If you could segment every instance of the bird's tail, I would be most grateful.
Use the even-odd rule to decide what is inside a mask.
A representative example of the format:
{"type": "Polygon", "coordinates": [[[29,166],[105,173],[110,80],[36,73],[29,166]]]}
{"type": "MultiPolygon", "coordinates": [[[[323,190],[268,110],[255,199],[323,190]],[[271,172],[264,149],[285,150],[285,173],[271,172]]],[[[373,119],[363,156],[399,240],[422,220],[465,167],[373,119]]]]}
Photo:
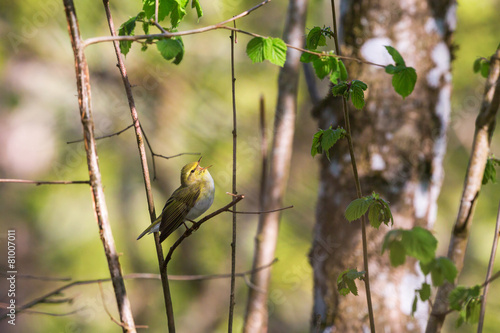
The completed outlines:
{"type": "Polygon", "coordinates": [[[137,240],[141,239],[141,238],[147,234],[153,233],[154,232],[158,232],[161,221],[161,214],[155,221],[138,236],[137,240]]]}

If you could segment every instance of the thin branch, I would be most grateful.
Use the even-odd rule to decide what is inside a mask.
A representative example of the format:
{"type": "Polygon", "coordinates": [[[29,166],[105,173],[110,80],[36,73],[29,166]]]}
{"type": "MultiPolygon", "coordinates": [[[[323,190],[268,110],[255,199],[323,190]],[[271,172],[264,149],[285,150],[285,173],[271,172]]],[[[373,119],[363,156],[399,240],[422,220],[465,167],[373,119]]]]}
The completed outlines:
{"type": "Polygon", "coordinates": [[[262,214],[271,213],[288,209],[294,208],[294,206],[293,205],[285,207],[276,209],[264,211],[251,212],[245,211],[236,211],[229,209],[227,210],[230,212],[237,214],[262,214]]]}
{"type": "MultiPolygon", "coordinates": [[[[131,41],[135,42],[146,39],[160,39],[197,34],[220,29],[229,30],[242,33],[253,37],[268,38],[268,36],[266,36],[251,32],[223,25],[219,24],[197,29],[178,32],[168,32],[160,34],[139,35],[127,36],[105,37],[100,37],[90,38],[85,41],[85,46],[98,43],[114,41],[131,41]]],[[[332,54],[325,52],[315,52],[285,42],[285,45],[289,48],[321,57],[332,57],[356,62],[375,66],[385,68],[385,65],[379,64],[361,59],[337,54],[332,54]]]]}
{"type": "Polygon", "coordinates": [[[191,235],[195,231],[204,223],[214,217],[224,212],[228,211],[229,208],[235,205],[244,198],[244,195],[236,195],[236,199],[231,202],[225,206],[210,214],[206,216],[197,222],[193,223],[193,225],[185,231],[177,241],[173,244],[168,253],[164,261],[163,270],[166,270],[168,264],[171,259],[173,253],[177,247],[181,244],[183,240],[191,235]]]}
{"type": "MultiPolygon", "coordinates": [[[[500,106],[500,44],[495,53],[490,59],[490,70],[485,86],[482,103],[475,124],[475,133],[464,183],[460,205],[453,229],[448,250],[448,256],[456,266],[459,274],[463,268],[468,240],[478,196],[482,186],[482,180],[488,156],[490,152],[491,138],[495,128],[497,112],[500,106]]],[[[426,333],[440,332],[445,319],[449,304],[448,298],[450,293],[455,288],[455,283],[446,282],[438,288],[431,314],[427,322],[426,333]]]]}
{"type": "MultiPolygon", "coordinates": [[[[30,279],[44,281],[70,281],[72,277],[56,277],[40,276],[25,274],[16,274],[16,279],[30,279]]],[[[4,276],[8,276],[8,274],[4,272],[0,272],[0,275],[4,276]]]]}
{"type": "Polygon", "coordinates": [[[41,185],[58,185],[77,184],[85,184],[89,185],[91,182],[87,180],[83,181],[38,181],[32,180],[12,179],[0,179],[0,183],[17,183],[30,184],[34,184],[38,186],[41,185]]]}
{"type": "MultiPolygon", "coordinates": [[[[232,31],[230,37],[230,50],[231,76],[232,98],[232,106],[233,126],[232,133],[233,137],[232,166],[232,193],[237,195],[237,188],[236,184],[237,176],[236,169],[237,171],[237,124],[236,101],[236,91],[235,84],[236,80],[235,76],[234,55],[235,35],[235,31],[232,31]]],[[[233,322],[235,299],[235,281],[236,259],[237,226],[237,215],[233,210],[232,215],[232,231],[231,254],[231,272],[230,295],[228,323],[228,333],[231,333],[233,328],[233,322]]],[[[237,197],[233,197],[233,201],[235,201],[237,197]]],[[[233,22],[235,26],[235,21],[233,21],[233,22]]]]}
{"type": "MultiPolygon", "coordinates": [[[[364,281],[370,326],[371,333],[375,333],[375,324],[374,315],[371,297],[371,293],[369,273],[368,253],[368,249],[366,231],[366,219],[364,214],[361,219],[361,233],[362,239],[363,261],[365,274],[364,281]]],[[[356,163],[350,123],[349,110],[347,106],[346,99],[345,97],[341,97],[345,122],[350,158],[354,177],[357,196],[358,198],[362,198],[363,196],[356,163]]],[[[337,54],[341,54],[338,39],[338,34],[336,18],[335,1],[331,0],[334,36],[335,46],[337,54]]]]}
{"type": "MultiPolygon", "coordinates": [[[[128,77],[125,65],[122,58],[119,43],[115,41],[113,44],[120,72],[128,100],[132,121],[134,125],[141,164],[142,169],[150,219],[151,223],[155,222],[156,216],[152,191],[150,177],[144,140],[142,129],[140,124],[130,83],[128,77]]],[[[162,279],[162,286],[169,333],[175,333],[175,326],[173,308],[168,279],[167,272],[163,269],[163,251],[159,239],[158,233],[156,231],[154,238],[159,268],[162,279]]],[[[109,0],[103,0],[103,3],[107,18],[109,28],[112,36],[116,38],[116,33],[109,6],[109,0]]]]}
{"type": "Polygon", "coordinates": [[[85,55],[74,4],[72,0],[63,0],[68,27],[74,58],[78,95],[78,99],[81,123],[82,123],[89,177],[94,209],[100,235],[112,280],[115,297],[121,321],[126,324],[127,328],[124,328],[124,332],[136,333],[130,302],[127,295],[120,264],[109,220],[107,207],[98,160],[97,147],[95,139],[94,124],[92,113],[91,92],[89,71],[85,55]]]}
{"type": "MultiPolygon", "coordinates": [[[[61,313],[55,313],[40,311],[30,310],[28,309],[24,311],[24,313],[31,314],[38,314],[51,316],[58,317],[67,316],[75,314],[85,309],[85,307],[82,307],[75,310],[69,312],[61,313]]],[[[0,307],[1,308],[6,308],[7,306],[2,304],[0,307]]]]}
{"type": "Polygon", "coordinates": [[[140,123],[140,127],[145,141],[148,148],[149,149],[152,156],[153,172],[153,180],[157,180],[156,173],[156,168],[155,157],[158,157],[163,158],[168,160],[169,159],[185,155],[202,155],[199,153],[180,153],[175,155],[169,156],[165,156],[154,152],[146,134],[140,123]]]}
{"type": "MultiPolygon", "coordinates": [[[[118,321],[112,316],[107,307],[104,297],[104,292],[102,286],[102,282],[98,282],[99,289],[103,307],[106,313],[111,320],[112,321],[119,326],[123,328],[128,329],[128,327],[123,323],[118,321]]],[[[150,328],[146,325],[136,325],[135,328],[150,328]]]]}
{"type": "Polygon", "coordinates": [[[486,277],[484,285],[483,296],[481,303],[481,308],[477,331],[479,333],[481,333],[483,329],[485,312],[486,308],[486,300],[489,287],[489,282],[488,282],[491,278],[492,273],[498,244],[498,240],[500,236],[500,202],[499,204],[495,228],[494,238],[493,241],[491,253],[488,266],[486,277]]]}
{"type": "MultiPolygon", "coordinates": [[[[105,135],[98,137],[95,138],[95,140],[100,140],[106,138],[112,137],[113,136],[117,136],[121,134],[129,129],[135,125],[132,124],[117,132],[111,134],[105,135]]],[[[68,141],[67,144],[71,144],[81,142],[83,142],[83,139],[78,140],[68,141]]]]}

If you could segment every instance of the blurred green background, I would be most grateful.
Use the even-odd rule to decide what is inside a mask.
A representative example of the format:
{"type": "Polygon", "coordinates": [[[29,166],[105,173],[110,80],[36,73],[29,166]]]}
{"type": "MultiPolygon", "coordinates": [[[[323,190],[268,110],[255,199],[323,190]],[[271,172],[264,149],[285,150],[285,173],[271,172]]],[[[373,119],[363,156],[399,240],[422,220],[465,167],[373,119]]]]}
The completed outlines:
{"type": "MultiPolygon", "coordinates": [[[[61,1],[28,1],[0,3],[0,106],[0,177],[45,180],[83,180],[89,177],[82,143],[69,144],[65,142],[81,138],[72,52],[61,1]]],[[[179,67],[165,62],[153,46],[145,54],[136,43],[125,60],[141,121],[155,152],[164,155],[192,152],[204,154],[203,165],[213,164],[211,172],[216,184],[216,200],[210,212],[232,200],[225,193],[231,190],[232,144],[230,45],[227,31],[214,31],[185,37],[186,54],[179,67]]],[[[86,185],[44,186],[0,184],[0,248],[5,249],[6,230],[16,229],[18,270],[19,274],[87,279],[104,278],[109,275],[93,212],[89,189],[86,185]]],[[[290,182],[284,204],[296,207],[283,213],[270,294],[270,332],[308,332],[312,301],[312,272],[306,257],[311,243],[318,180],[317,163],[310,156],[310,140],[317,127],[310,114],[311,105],[302,75],[296,135],[290,182]]],[[[453,65],[454,89],[444,181],[435,232],[440,241],[440,256],[446,253],[450,232],[457,210],[474,129],[473,124],[481,102],[485,80],[472,72],[472,63],[477,56],[490,56],[498,44],[500,2],[463,0],[458,7],[458,22],[455,37],[457,48],[453,65]]],[[[111,222],[124,273],[158,271],[152,236],[136,242],[136,236],[150,223],[135,138],[130,130],[119,136],[99,141],[98,150],[111,222]]],[[[272,128],[276,93],[278,68],[268,63],[252,65],[244,53],[248,37],[239,34],[236,50],[238,129],[238,192],[247,195],[237,210],[257,210],[260,164],[259,159],[258,108],[260,95],[265,97],[268,127],[272,128]]],[[[76,314],[60,317],[20,313],[14,332],[106,332],[119,330],[104,311],[103,301],[111,313],[118,319],[112,287],[107,283],[102,296],[97,285],[77,287],[64,292],[74,300],[70,305],[38,305],[34,310],[61,313],[80,309],[76,314]]],[[[171,286],[178,332],[222,332],[226,331],[229,302],[229,279],[193,282],[172,281],[171,286]]],[[[102,135],[121,130],[132,122],[112,46],[108,43],[90,46],[86,51],[90,68],[96,134],[102,135]]],[[[169,274],[203,274],[226,273],[230,271],[231,216],[223,214],[207,223],[178,249],[170,266],[169,274]]],[[[459,283],[469,285],[483,282],[490,251],[499,196],[499,184],[486,186],[479,199],[464,272],[459,283]]],[[[159,280],[127,280],[126,284],[137,325],[149,325],[149,332],[160,332],[165,326],[164,307],[159,280]]],[[[238,22],[239,28],[270,36],[282,36],[287,2],[274,1],[238,22]]],[[[169,160],[156,159],[157,178],[153,185],[157,213],[178,184],[180,167],[198,157],[184,156],[169,160]]],[[[253,5],[243,1],[220,0],[201,3],[206,14],[199,22],[192,10],[179,28],[184,30],[216,23],[239,13],[253,5]]],[[[76,3],[83,38],[109,34],[101,1],[76,3]]],[[[257,216],[241,215],[238,222],[237,271],[244,271],[251,267],[257,216]]],[[[17,278],[18,305],[55,288],[62,283],[17,278]]],[[[499,285],[497,281],[492,287],[486,314],[486,332],[494,332],[500,323],[499,285]]],[[[307,27],[330,25],[329,1],[310,1],[307,27]]],[[[111,4],[116,27],[140,10],[140,1],[111,4]]],[[[241,331],[248,287],[242,279],[237,279],[235,331],[241,331]]],[[[500,136],[496,133],[492,151],[500,157],[500,136]]],[[[448,332],[454,332],[454,314],[447,321],[448,332]]],[[[477,328],[465,325],[458,332],[473,332],[477,328]]],[[[327,92],[328,82],[318,82],[321,92],[327,92]]],[[[0,327],[3,332],[10,328],[3,322],[0,327]]],[[[1,294],[0,302],[6,302],[6,295],[1,294]]],[[[2,278],[1,291],[7,285],[2,278]]]]}

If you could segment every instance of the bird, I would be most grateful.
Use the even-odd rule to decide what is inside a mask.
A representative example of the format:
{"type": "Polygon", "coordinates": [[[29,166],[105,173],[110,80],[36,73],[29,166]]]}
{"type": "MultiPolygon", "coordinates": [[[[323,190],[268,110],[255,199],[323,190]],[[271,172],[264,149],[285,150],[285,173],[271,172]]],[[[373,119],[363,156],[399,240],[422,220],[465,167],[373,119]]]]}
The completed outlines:
{"type": "Polygon", "coordinates": [[[141,239],[144,235],[156,232],[160,232],[160,244],[182,224],[187,220],[192,221],[208,210],[214,201],[215,191],[214,181],[208,170],[212,165],[204,168],[200,167],[201,156],[198,161],[187,164],[182,168],[180,177],[181,183],[180,187],[175,190],[167,201],[161,213],[155,221],[138,236],[137,240],[141,239]]]}

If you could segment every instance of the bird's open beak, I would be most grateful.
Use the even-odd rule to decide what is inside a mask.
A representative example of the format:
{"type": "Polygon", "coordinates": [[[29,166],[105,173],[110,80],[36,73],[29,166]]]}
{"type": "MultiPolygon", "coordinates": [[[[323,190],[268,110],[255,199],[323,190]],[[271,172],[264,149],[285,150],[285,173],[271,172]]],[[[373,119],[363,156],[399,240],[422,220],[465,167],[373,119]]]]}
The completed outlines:
{"type": "Polygon", "coordinates": [[[198,161],[197,164],[198,162],[198,166],[199,165],[202,158],[202,156],[201,156],[198,161]]]}
{"type": "Polygon", "coordinates": [[[204,168],[202,168],[203,171],[213,166],[211,165],[208,166],[204,168]]]}

